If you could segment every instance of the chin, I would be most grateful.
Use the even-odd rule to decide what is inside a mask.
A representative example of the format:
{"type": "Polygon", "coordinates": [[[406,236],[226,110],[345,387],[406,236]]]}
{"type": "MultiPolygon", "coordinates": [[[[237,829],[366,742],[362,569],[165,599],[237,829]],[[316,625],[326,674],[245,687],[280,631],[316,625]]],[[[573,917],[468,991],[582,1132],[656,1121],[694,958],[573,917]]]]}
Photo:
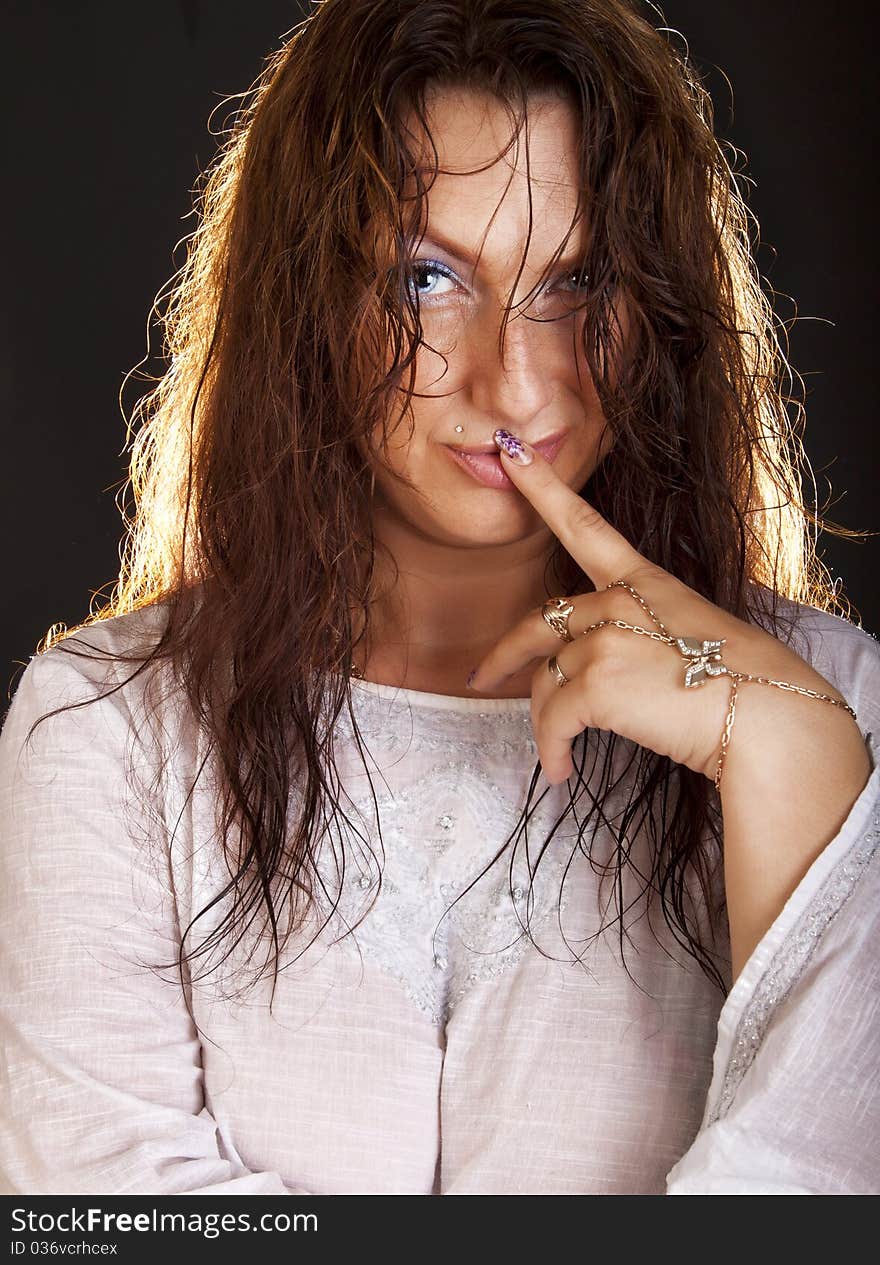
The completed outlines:
{"type": "Polygon", "coordinates": [[[542,527],[550,536],[550,531],[533,507],[521,500],[519,505],[508,505],[490,514],[478,515],[462,504],[460,513],[450,520],[445,514],[444,519],[436,521],[434,530],[431,534],[447,543],[467,548],[477,548],[509,545],[533,535],[542,527]]]}

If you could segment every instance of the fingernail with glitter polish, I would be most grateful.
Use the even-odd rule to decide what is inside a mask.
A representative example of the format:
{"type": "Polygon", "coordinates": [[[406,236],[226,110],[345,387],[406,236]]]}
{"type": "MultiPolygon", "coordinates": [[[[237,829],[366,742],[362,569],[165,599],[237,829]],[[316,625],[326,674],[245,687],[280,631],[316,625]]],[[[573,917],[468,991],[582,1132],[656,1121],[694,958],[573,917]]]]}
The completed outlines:
{"type": "Polygon", "coordinates": [[[531,446],[507,430],[499,429],[494,432],[493,438],[497,446],[513,461],[521,465],[527,465],[531,463],[534,455],[534,451],[531,446]]]}

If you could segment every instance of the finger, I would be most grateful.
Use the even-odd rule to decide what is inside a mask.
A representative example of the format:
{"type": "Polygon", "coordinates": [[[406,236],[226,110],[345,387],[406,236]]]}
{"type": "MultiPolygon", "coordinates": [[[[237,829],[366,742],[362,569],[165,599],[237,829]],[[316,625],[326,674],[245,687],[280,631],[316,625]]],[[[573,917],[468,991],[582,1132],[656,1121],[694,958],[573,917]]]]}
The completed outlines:
{"type": "MultiPolygon", "coordinates": [[[[478,692],[486,692],[496,687],[506,678],[524,670],[537,659],[546,659],[567,643],[548,625],[539,608],[531,612],[503,635],[479,664],[469,680],[470,687],[478,692]]],[[[611,593],[593,593],[579,594],[569,599],[575,608],[568,620],[569,631],[573,639],[589,625],[608,615],[617,606],[616,595],[613,589],[611,593]]]]}
{"type": "Polygon", "coordinates": [[[542,769],[547,780],[552,786],[565,782],[575,770],[571,752],[574,739],[595,721],[590,719],[588,699],[579,676],[570,666],[563,670],[570,680],[562,687],[549,669],[549,661],[538,671],[533,684],[531,713],[533,730],[542,769]]]}
{"type": "Polygon", "coordinates": [[[572,557],[598,588],[646,563],[646,559],[591,505],[565,483],[538,450],[507,430],[496,430],[493,437],[500,453],[502,468],[517,488],[535,508],[572,557]]]}

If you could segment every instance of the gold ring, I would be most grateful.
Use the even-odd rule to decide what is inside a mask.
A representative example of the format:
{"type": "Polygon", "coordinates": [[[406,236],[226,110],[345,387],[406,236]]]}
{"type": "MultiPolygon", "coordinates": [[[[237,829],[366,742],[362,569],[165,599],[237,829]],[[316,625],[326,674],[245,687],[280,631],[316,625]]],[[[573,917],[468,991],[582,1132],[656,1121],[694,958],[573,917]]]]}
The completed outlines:
{"type": "Polygon", "coordinates": [[[556,655],[553,655],[548,662],[548,671],[555,677],[557,684],[561,687],[569,683],[569,678],[567,678],[561,668],[559,667],[556,655]]]}
{"type": "Polygon", "coordinates": [[[557,635],[565,642],[570,642],[574,639],[568,627],[568,620],[574,609],[573,604],[565,597],[550,598],[541,608],[541,614],[545,621],[557,635]]]}

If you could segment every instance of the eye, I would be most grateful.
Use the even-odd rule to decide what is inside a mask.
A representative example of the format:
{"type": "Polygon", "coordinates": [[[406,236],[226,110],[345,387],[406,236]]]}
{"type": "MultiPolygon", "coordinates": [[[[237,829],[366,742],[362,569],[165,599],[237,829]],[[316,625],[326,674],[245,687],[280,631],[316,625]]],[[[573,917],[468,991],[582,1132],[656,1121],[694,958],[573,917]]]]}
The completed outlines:
{"type": "Polygon", "coordinates": [[[564,280],[564,286],[572,282],[571,289],[585,289],[588,283],[590,274],[584,270],[578,269],[568,274],[564,280]]]}
{"type": "Polygon", "coordinates": [[[409,279],[408,283],[415,296],[419,298],[431,298],[451,293],[454,288],[455,277],[453,273],[438,261],[432,260],[421,260],[416,262],[409,268],[409,279]],[[441,285],[444,280],[451,283],[448,289],[438,288],[438,281],[441,285]]]}

